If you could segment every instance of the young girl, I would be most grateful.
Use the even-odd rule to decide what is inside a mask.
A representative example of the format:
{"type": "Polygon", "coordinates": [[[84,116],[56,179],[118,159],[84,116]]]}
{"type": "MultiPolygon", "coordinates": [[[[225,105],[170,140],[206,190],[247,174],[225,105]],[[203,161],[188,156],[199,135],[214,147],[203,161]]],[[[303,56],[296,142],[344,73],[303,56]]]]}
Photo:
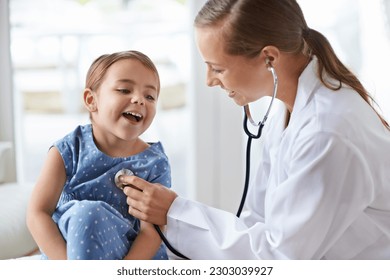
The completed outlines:
{"type": "Polygon", "coordinates": [[[137,51],[125,51],[101,56],[92,63],[87,75],[83,101],[90,114],[91,124],[77,127],[74,131],[55,143],[48,152],[47,158],[32,195],[27,214],[27,224],[43,254],[43,258],[60,259],[167,259],[165,247],[161,245],[161,240],[152,224],[141,222],[128,214],[128,207],[125,194],[115,183],[118,171],[128,169],[136,175],[148,181],[170,186],[170,168],[161,143],[149,144],[138,138],[150,125],[156,113],[156,105],[160,88],[159,75],[153,62],[145,55],[137,51]]]}

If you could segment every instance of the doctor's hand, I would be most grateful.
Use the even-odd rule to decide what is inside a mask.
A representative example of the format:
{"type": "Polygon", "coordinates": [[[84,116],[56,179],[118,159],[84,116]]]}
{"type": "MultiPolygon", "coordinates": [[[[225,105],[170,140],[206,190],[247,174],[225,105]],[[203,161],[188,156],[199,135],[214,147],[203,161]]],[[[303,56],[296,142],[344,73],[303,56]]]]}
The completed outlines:
{"type": "Polygon", "coordinates": [[[127,203],[129,206],[128,213],[141,220],[158,225],[166,225],[167,221],[167,213],[171,205],[177,196],[176,193],[160,184],[148,182],[136,176],[128,176],[124,175],[119,178],[120,182],[125,185],[124,190],[123,190],[127,197],[127,203]]]}

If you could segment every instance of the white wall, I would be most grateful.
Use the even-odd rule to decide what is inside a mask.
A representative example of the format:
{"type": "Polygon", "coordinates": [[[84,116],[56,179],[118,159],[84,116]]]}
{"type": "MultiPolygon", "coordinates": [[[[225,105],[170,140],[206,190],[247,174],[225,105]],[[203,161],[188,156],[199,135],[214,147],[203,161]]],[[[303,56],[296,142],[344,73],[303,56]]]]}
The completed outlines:
{"type": "MultiPolygon", "coordinates": [[[[199,54],[193,39],[192,44],[192,69],[189,94],[188,98],[191,114],[190,130],[192,134],[190,138],[192,142],[190,147],[192,147],[189,166],[190,170],[190,188],[194,198],[198,201],[236,213],[243,183],[243,159],[241,123],[242,119],[242,109],[226,96],[225,92],[218,88],[207,88],[206,83],[206,66],[199,54]]],[[[190,3],[190,17],[191,25],[197,13],[205,1],[193,0],[190,3]]]]}
{"type": "MultiPolygon", "coordinates": [[[[378,104],[382,113],[389,123],[390,119],[390,95],[389,70],[388,68],[390,64],[390,15],[389,13],[386,19],[385,9],[383,3],[390,0],[379,1],[381,0],[371,1],[359,0],[360,31],[361,35],[359,44],[360,43],[362,51],[362,67],[360,70],[360,74],[363,82],[366,87],[373,96],[378,104]]],[[[386,11],[390,13],[390,9],[386,11]]]]}
{"type": "Polygon", "coordinates": [[[5,175],[5,181],[11,182],[16,180],[15,164],[14,141],[14,134],[13,123],[14,119],[13,115],[12,84],[12,80],[11,67],[9,41],[10,43],[9,30],[9,17],[8,0],[0,0],[0,67],[0,141],[5,142],[12,147],[2,158],[6,163],[0,167],[4,169],[2,170],[5,175]]]}

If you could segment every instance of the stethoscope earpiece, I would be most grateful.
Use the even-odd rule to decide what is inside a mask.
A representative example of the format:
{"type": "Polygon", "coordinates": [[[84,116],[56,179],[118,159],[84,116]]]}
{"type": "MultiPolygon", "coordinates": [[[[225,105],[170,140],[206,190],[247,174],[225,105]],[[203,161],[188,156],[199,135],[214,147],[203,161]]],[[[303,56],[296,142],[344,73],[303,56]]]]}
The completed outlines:
{"type": "Polygon", "coordinates": [[[270,58],[268,57],[266,57],[265,62],[268,67],[270,64],[270,58]]]}
{"type": "Polygon", "coordinates": [[[266,66],[268,70],[272,72],[273,66],[272,64],[273,58],[271,59],[270,57],[266,57],[265,60],[266,66]]]}
{"type": "Polygon", "coordinates": [[[125,185],[119,181],[119,177],[123,175],[131,176],[135,174],[130,170],[125,168],[120,169],[115,175],[114,179],[115,183],[118,188],[122,189],[127,185],[125,185]]]}

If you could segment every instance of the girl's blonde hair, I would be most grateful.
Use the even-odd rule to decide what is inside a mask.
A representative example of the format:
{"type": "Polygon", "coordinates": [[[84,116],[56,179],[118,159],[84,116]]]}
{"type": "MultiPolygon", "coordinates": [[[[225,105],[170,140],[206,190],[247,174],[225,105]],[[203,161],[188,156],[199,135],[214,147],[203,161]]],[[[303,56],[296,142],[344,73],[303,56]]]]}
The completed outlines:
{"type": "Polygon", "coordinates": [[[158,82],[157,92],[159,93],[160,89],[160,80],[158,72],[156,67],[150,58],[146,55],[138,51],[132,50],[117,52],[110,54],[106,54],[102,55],[95,60],[91,65],[87,73],[86,78],[86,83],[85,87],[91,89],[93,92],[99,88],[108,68],[114,63],[120,60],[127,59],[135,59],[139,61],[146,67],[151,70],[156,74],[158,82]]]}

